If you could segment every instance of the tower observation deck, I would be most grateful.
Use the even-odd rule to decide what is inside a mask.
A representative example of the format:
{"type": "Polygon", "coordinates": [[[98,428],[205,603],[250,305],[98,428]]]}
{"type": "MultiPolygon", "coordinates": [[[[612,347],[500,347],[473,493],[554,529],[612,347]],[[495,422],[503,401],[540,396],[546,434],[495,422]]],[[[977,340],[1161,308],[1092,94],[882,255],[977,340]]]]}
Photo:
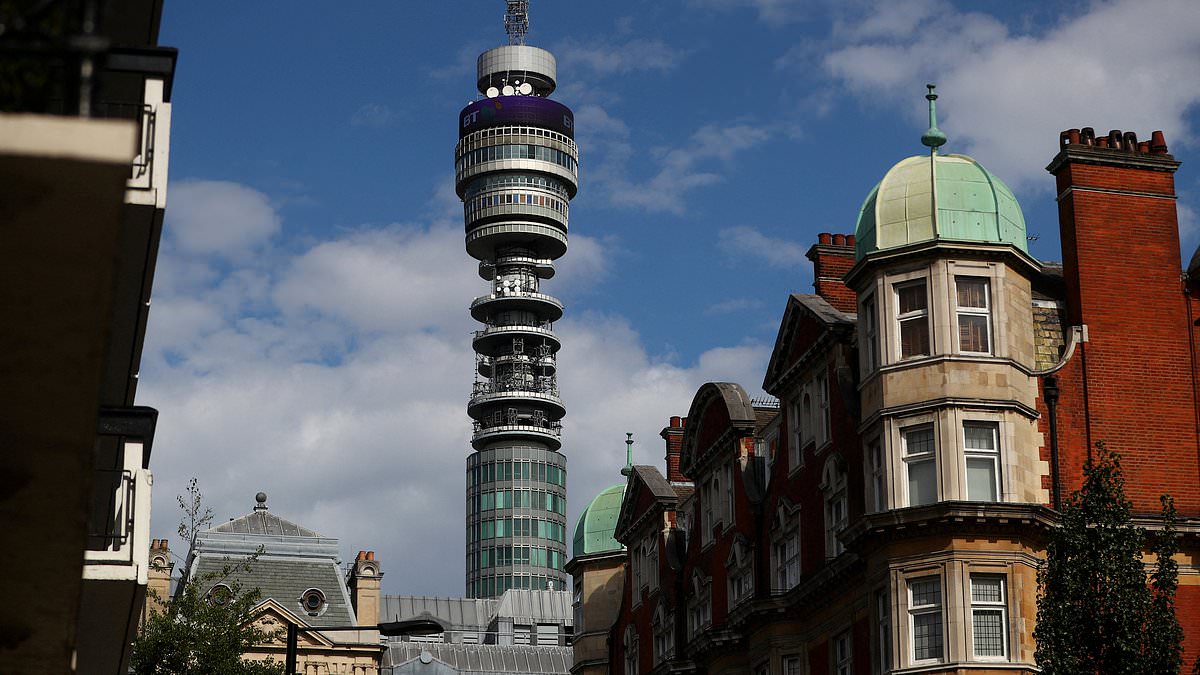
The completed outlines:
{"type": "MultiPolygon", "coordinates": [[[[469,312],[483,327],[474,333],[475,379],[467,410],[474,428],[467,464],[466,594],[473,598],[497,596],[509,588],[566,590],[566,460],[561,451],[561,420],[566,412],[557,387],[557,354],[561,346],[552,324],[564,314],[561,301],[543,291],[542,284],[554,275],[554,261],[566,253],[569,203],[578,188],[578,153],[573,137],[573,116],[569,108],[548,98],[556,86],[556,62],[550,52],[522,44],[509,44],[482,53],[477,60],[477,88],[482,97],[461,110],[455,158],[456,191],[464,204],[466,252],[479,261],[479,274],[490,289],[471,303],[469,312]]],[[[515,23],[524,41],[524,2],[509,1],[510,13],[505,17],[511,39],[515,23]]]]}

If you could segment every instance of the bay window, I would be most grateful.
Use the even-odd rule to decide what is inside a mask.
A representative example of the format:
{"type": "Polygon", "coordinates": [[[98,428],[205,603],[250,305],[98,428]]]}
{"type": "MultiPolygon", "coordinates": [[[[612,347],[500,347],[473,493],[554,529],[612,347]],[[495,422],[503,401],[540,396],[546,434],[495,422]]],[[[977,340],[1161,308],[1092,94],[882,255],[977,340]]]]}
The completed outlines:
{"type": "Polygon", "coordinates": [[[972,574],[970,578],[973,646],[973,652],[976,657],[1004,659],[1007,655],[1007,628],[1004,580],[1003,575],[987,574],[972,574]]]}
{"type": "Polygon", "coordinates": [[[907,472],[908,506],[916,506],[934,503],[938,500],[936,451],[933,424],[927,424],[900,430],[904,452],[903,456],[907,472]]]}
{"type": "Polygon", "coordinates": [[[927,285],[924,280],[897,284],[894,288],[897,308],[896,315],[898,326],[900,359],[904,359],[922,356],[927,356],[931,353],[927,285]]]}
{"type": "Polygon", "coordinates": [[[1000,461],[998,439],[998,427],[997,423],[981,422],[965,422],[964,427],[964,442],[967,485],[967,499],[971,501],[996,502],[999,498],[999,473],[1000,461]]]}
{"type": "Polygon", "coordinates": [[[916,664],[942,661],[944,648],[941,585],[939,575],[911,579],[908,585],[909,597],[910,651],[912,661],[916,664]]]}
{"type": "Polygon", "coordinates": [[[957,325],[959,340],[959,350],[966,353],[991,354],[991,313],[989,283],[986,278],[960,276],[955,278],[956,286],[956,303],[957,325]]]}

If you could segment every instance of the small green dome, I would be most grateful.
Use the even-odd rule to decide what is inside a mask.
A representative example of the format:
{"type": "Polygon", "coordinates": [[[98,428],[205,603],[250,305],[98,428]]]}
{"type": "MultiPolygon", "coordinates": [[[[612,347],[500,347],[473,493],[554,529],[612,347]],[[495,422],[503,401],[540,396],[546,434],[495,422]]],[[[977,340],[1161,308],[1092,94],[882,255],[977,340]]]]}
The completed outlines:
{"type": "Polygon", "coordinates": [[[892,167],[867,197],[860,211],[856,229],[856,258],[860,259],[873,252],[925,241],[944,240],[1009,244],[1027,253],[1026,226],[1020,206],[1009,188],[972,158],[964,155],[942,155],[932,154],[906,158],[892,167]]]}
{"type": "Polygon", "coordinates": [[[622,544],[614,539],[614,533],[626,486],[622,483],[608,487],[597,495],[583,511],[579,519],[574,533],[572,552],[574,557],[602,552],[619,550],[623,548],[622,544]]]}

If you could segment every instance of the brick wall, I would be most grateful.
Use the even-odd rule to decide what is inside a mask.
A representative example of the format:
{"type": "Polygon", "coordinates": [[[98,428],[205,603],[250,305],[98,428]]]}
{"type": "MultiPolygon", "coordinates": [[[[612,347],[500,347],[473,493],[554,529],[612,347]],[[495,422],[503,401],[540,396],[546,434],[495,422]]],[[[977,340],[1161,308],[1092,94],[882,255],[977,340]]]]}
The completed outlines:
{"type": "Polygon", "coordinates": [[[1093,442],[1102,441],[1122,455],[1129,495],[1138,512],[1157,512],[1160,493],[1172,493],[1182,514],[1200,516],[1200,467],[1193,387],[1196,374],[1192,367],[1186,306],[1181,281],[1180,253],[1173,173],[1178,165],[1161,144],[1161,151],[1103,148],[1066,141],[1049,168],[1057,179],[1068,321],[1089,326],[1089,339],[1062,378],[1063,399],[1060,403],[1060,423],[1070,435],[1060,439],[1067,491],[1073,488],[1075,475],[1093,442]]]}
{"type": "Polygon", "coordinates": [[[855,263],[855,235],[821,233],[818,237],[818,243],[810,248],[806,254],[813,264],[814,286],[816,293],[838,310],[848,313],[857,313],[857,296],[842,280],[855,263]]]}
{"type": "Polygon", "coordinates": [[[685,482],[689,479],[682,474],[679,468],[686,417],[672,416],[667,427],[663,428],[660,435],[666,443],[665,463],[667,480],[671,482],[685,482]]]}

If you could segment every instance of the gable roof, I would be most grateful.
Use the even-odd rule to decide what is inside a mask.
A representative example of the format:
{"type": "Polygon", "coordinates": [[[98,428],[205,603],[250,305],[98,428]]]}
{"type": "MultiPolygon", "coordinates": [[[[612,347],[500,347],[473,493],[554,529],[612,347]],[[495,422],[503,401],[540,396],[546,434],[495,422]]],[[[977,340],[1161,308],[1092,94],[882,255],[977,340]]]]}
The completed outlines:
{"type": "Polygon", "coordinates": [[[310,529],[306,528],[274,514],[265,509],[259,509],[240,517],[210,528],[207,532],[284,536],[293,536],[321,538],[321,535],[310,529]]]}
{"type": "Polygon", "coordinates": [[[614,537],[621,542],[646,518],[658,510],[673,510],[679,501],[680,497],[676,487],[666,480],[656,467],[648,465],[634,465],[631,470],[614,531],[614,537]],[[649,507],[640,512],[636,510],[643,494],[647,494],[652,501],[649,507]]]}
{"type": "Polygon", "coordinates": [[[723,382],[709,382],[700,387],[694,397],[687,417],[688,423],[685,428],[680,457],[680,469],[685,475],[692,476],[698,462],[702,462],[714,439],[712,434],[719,426],[722,430],[718,438],[727,430],[731,429],[737,433],[752,435],[756,430],[757,414],[749,397],[743,387],[735,383],[723,382]]]}
{"type": "Polygon", "coordinates": [[[817,339],[795,358],[791,358],[797,333],[805,319],[814,322],[822,328],[821,338],[837,333],[847,338],[857,324],[857,315],[843,312],[835,308],[819,295],[793,293],[789,297],[764,378],[763,389],[772,395],[779,396],[799,370],[803,369],[823,344],[823,340],[817,339]]]}

